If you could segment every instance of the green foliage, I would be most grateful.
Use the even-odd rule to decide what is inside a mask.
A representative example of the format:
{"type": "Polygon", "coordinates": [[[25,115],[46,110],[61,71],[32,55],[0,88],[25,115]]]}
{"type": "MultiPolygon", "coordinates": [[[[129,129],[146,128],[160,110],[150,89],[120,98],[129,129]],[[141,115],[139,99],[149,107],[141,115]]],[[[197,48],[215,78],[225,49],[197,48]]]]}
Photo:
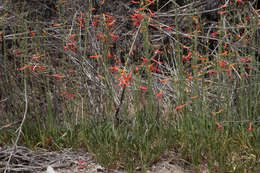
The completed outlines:
{"type": "MultiPolygon", "coordinates": [[[[210,172],[255,172],[259,170],[260,154],[260,125],[259,121],[260,109],[259,45],[257,15],[246,3],[245,8],[236,8],[242,5],[232,0],[234,5],[229,5],[222,14],[217,14],[220,20],[213,25],[199,13],[200,8],[193,9],[194,2],[182,8],[170,3],[164,7],[163,2],[158,1],[149,8],[149,1],[142,1],[138,4],[126,4],[139,12],[119,11],[127,7],[119,1],[104,1],[104,4],[91,0],[86,3],[76,0],[72,2],[59,1],[54,5],[48,4],[37,9],[37,4],[31,4],[26,1],[9,3],[5,0],[2,5],[5,9],[0,14],[1,51],[0,60],[0,145],[12,145],[17,135],[16,130],[21,120],[25,106],[24,97],[28,99],[28,110],[19,144],[34,149],[41,147],[50,150],[59,150],[71,146],[75,150],[83,147],[93,154],[99,163],[108,168],[123,168],[130,172],[134,172],[140,166],[144,172],[163,155],[173,150],[187,163],[200,172],[203,166],[210,172]],[[48,19],[38,14],[49,15],[48,19]],[[28,88],[24,88],[24,78],[28,88]],[[168,16],[174,16],[169,21],[168,16]],[[28,95],[23,95],[25,89],[28,95]]],[[[192,1],[182,1],[187,3],[192,1]]]]}

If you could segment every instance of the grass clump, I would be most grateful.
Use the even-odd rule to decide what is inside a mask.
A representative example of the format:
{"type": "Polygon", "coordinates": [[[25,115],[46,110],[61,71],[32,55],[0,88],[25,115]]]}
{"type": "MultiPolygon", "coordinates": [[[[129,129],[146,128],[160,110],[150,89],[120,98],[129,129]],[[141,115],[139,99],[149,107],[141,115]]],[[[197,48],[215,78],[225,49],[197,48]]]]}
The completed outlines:
{"type": "Polygon", "coordinates": [[[4,1],[0,28],[1,38],[0,109],[2,113],[0,125],[0,145],[13,145],[17,135],[16,130],[21,123],[22,113],[27,107],[26,118],[22,126],[22,133],[18,143],[33,149],[44,148],[51,150],[58,150],[69,147],[76,149],[84,147],[93,154],[99,163],[108,168],[118,169],[122,168],[133,173],[138,166],[145,172],[149,167],[170,151],[177,152],[176,157],[181,158],[197,172],[206,169],[210,172],[255,172],[259,170],[260,153],[259,128],[260,101],[259,72],[259,22],[257,18],[258,11],[251,2],[245,2],[243,10],[239,2],[233,1],[220,7],[212,21],[206,14],[210,16],[203,5],[186,1],[181,4],[171,2],[149,1],[124,2],[118,1],[90,1],[86,3],[76,0],[72,2],[64,1],[53,1],[46,4],[42,1],[31,3],[27,1],[12,2],[4,1]],[[37,3],[41,3],[41,8],[37,9],[37,3]]]}

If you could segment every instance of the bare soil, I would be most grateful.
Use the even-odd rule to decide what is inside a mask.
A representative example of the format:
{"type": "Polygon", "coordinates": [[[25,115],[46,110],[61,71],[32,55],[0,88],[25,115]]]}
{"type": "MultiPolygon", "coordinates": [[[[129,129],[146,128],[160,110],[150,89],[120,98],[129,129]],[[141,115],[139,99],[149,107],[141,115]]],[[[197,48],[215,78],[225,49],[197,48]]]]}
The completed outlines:
{"type": "MultiPolygon", "coordinates": [[[[70,149],[65,149],[59,152],[52,152],[42,149],[37,149],[34,151],[22,146],[11,147],[7,146],[3,147],[0,146],[0,172],[8,171],[6,172],[20,172],[57,173],[96,173],[100,172],[109,173],[124,173],[128,172],[123,168],[117,169],[106,169],[97,163],[94,156],[82,149],[75,152],[70,149]],[[47,171],[48,167],[52,167],[54,171],[47,171]]],[[[185,161],[178,157],[174,151],[167,152],[169,153],[164,154],[147,168],[147,173],[194,173],[195,169],[185,161]]],[[[133,172],[143,172],[145,171],[138,167],[133,172]]],[[[199,172],[203,172],[202,170],[199,172]]]]}
{"type": "MultiPolygon", "coordinates": [[[[170,152],[158,161],[148,168],[147,173],[194,173],[195,169],[185,163],[185,162],[178,158],[174,152],[170,152]]],[[[83,162],[81,165],[76,164],[68,168],[64,168],[54,169],[57,173],[97,173],[101,172],[108,173],[124,173],[128,172],[121,169],[121,170],[115,170],[110,169],[110,170],[103,168],[102,166],[95,162],[95,161],[91,155],[88,156],[90,157],[81,158],[83,162]]],[[[136,168],[135,172],[142,172],[141,168],[136,168]]],[[[44,171],[40,173],[44,173],[47,171],[44,171]]],[[[75,160],[75,162],[79,162],[77,161],[75,160]]]]}

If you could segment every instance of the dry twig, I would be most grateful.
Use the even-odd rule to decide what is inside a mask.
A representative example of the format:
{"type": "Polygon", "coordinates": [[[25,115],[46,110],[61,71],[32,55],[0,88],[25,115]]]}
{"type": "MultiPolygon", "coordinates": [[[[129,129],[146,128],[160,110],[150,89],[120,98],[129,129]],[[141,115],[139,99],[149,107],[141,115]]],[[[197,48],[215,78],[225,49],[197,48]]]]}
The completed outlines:
{"type": "Polygon", "coordinates": [[[26,89],[27,91],[26,82],[26,76],[24,79],[24,91],[25,107],[25,111],[23,117],[23,118],[20,125],[18,129],[17,128],[18,133],[17,137],[13,146],[12,151],[10,154],[4,170],[4,173],[6,173],[9,169],[10,163],[12,158],[15,153],[16,153],[18,140],[19,140],[22,132],[22,127],[24,123],[24,122],[26,119],[26,117],[28,109],[28,102],[27,93],[26,89]]]}
{"type": "Polygon", "coordinates": [[[8,172],[20,172],[24,171],[33,172],[46,170],[48,166],[50,166],[56,169],[59,168],[68,168],[74,165],[78,164],[79,159],[80,160],[84,160],[84,163],[92,163],[94,160],[92,156],[87,153],[83,152],[85,153],[72,152],[69,150],[65,150],[62,152],[50,152],[38,151],[34,152],[27,148],[22,146],[16,146],[16,149],[14,153],[13,147],[5,147],[1,149],[0,150],[0,172],[4,171],[4,170],[8,172]],[[5,167],[5,165],[8,163],[8,168],[7,170],[5,167]],[[12,154],[12,158],[9,163],[9,158],[12,154]]]}

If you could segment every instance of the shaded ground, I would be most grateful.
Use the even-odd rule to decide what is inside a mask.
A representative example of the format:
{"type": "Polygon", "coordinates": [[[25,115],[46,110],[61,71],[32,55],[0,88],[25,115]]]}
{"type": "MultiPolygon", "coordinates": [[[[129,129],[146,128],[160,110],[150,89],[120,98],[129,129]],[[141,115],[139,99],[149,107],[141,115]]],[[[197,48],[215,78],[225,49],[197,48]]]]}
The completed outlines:
{"type": "MultiPolygon", "coordinates": [[[[147,173],[191,173],[195,172],[195,170],[182,163],[182,161],[176,158],[175,154],[174,153],[170,153],[167,157],[163,158],[162,158],[156,163],[149,167],[147,173]]],[[[109,170],[105,169],[94,161],[95,160],[91,159],[86,158],[86,159],[82,165],[83,168],[77,165],[72,166],[71,168],[67,168],[57,169],[56,170],[57,173],[81,173],[79,172],[86,173],[96,173],[100,172],[117,173],[123,173],[127,172],[123,170],[109,170]]],[[[141,172],[141,169],[138,168],[134,171],[138,172],[141,172]]]]}
{"type": "MultiPolygon", "coordinates": [[[[22,170],[26,171],[34,170],[31,172],[36,172],[41,169],[46,170],[47,166],[52,165],[58,173],[67,172],[122,172],[124,171],[105,170],[99,165],[95,162],[94,157],[87,153],[83,152],[78,153],[67,151],[61,153],[51,152],[41,151],[43,152],[32,152],[25,148],[22,147],[17,149],[17,151],[13,153],[12,161],[13,162],[9,164],[17,171],[22,170]]],[[[129,47],[133,41],[124,41],[129,38],[133,38],[133,33],[127,31],[135,31],[136,29],[132,24],[130,17],[135,11],[138,7],[132,4],[128,1],[110,1],[106,0],[102,8],[104,13],[112,14],[117,17],[118,23],[114,24],[118,26],[114,28],[120,28],[119,30],[115,30],[115,34],[125,35],[119,41],[118,45],[125,47],[129,47]],[[125,2],[129,2],[128,4],[123,3],[125,2]]],[[[192,18],[188,16],[186,18],[181,15],[193,11],[189,10],[199,6],[204,12],[200,12],[205,16],[202,21],[207,20],[204,18],[214,18],[211,20],[218,20],[219,16],[215,11],[211,13],[205,11],[205,10],[210,10],[213,8],[217,8],[220,4],[215,7],[215,4],[209,7],[210,2],[202,1],[202,0],[197,2],[198,4],[194,3],[190,4],[190,8],[179,8],[180,18],[179,17],[181,30],[180,35],[184,38],[179,38],[187,45],[192,45],[192,42],[186,40],[184,33],[188,32],[187,26],[201,26],[197,25],[204,22],[198,22],[196,18],[192,18]]],[[[148,172],[195,172],[182,162],[174,153],[170,153],[156,162],[149,167],[148,172]]],[[[24,9],[24,11],[20,12],[22,16],[32,19],[36,16],[35,19],[39,20],[38,16],[44,16],[45,19],[51,17],[55,18],[58,13],[55,10],[55,5],[51,4],[45,4],[44,9],[30,10],[24,9]],[[25,11],[30,11],[27,13],[23,12],[25,11]]],[[[170,35],[173,39],[176,33],[168,31],[170,32],[163,31],[164,35],[162,35],[160,30],[153,25],[148,29],[151,29],[151,42],[155,45],[162,42],[166,42],[164,45],[166,50],[174,50],[169,42],[169,37],[170,35]]],[[[170,8],[166,6],[157,12],[152,24],[163,23],[167,29],[171,29],[167,26],[176,26],[173,22],[173,17],[169,18],[168,16],[176,14],[170,8]]],[[[12,27],[14,24],[9,20],[7,21],[11,23],[9,28],[5,28],[5,35],[6,36],[2,35],[2,40],[7,40],[6,43],[10,42],[10,47],[7,43],[4,47],[2,43],[3,50],[13,46],[14,42],[8,36],[14,34],[12,27]],[[10,33],[7,31],[10,30],[10,33]]],[[[50,47],[49,45],[56,45],[52,47],[53,51],[49,50],[50,52],[54,52],[58,55],[61,50],[63,51],[61,41],[53,38],[53,40],[49,39],[46,41],[46,49],[50,47]],[[47,44],[48,40],[51,44],[47,44]],[[61,45],[59,49],[58,47],[57,45],[61,45]]],[[[0,148],[0,172],[4,169],[7,161],[12,151],[7,149],[0,148]]],[[[18,93],[15,95],[20,96],[22,90],[14,89],[14,92],[10,92],[11,87],[7,87],[1,91],[1,98],[6,98],[10,97],[3,94],[6,93],[18,93]],[[5,90],[10,91],[5,93],[5,90]]],[[[14,106],[19,104],[15,98],[15,103],[10,103],[11,101],[4,102],[3,110],[9,111],[10,110],[14,110],[14,106]]],[[[48,29],[52,24],[47,22],[46,26],[40,26],[45,30],[52,32],[57,30],[57,33],[61,33],[64,31],[54,28],[48,29]]],[[[54,112],[58,114],[58,113],[65,109],[61,106],[54,105],[59,101],[59,97],[57,96],[58,101],[54,100],[53,102],[54,112]]],[[[78,11],[72,12],[67,11],[64,15],[69,14],[67,20],[70,21],[76,21],[73,17],[80,13],[78,11]]],[[[41,104],[39,115],[46,114],[46,110],[44,110],[42,105],[47,105],[47,101],[38,99],[41,104]]],[[[214,52],[216,45],[216,41],[212,40],[208,36],[209,40],[209,46],[212,50],[214,52]]],[[[210,29],[209,28],[211,22],[207,23],[209,24],[201,25],[205,28],[205,33],[209,33],[210,29]]],[[[234,46],[234,49],[238,47],[237,45],[240,45],[240,40],[234,42],[230,42],[230,46],[234,46]]],[[[101,5],[101,1],[96,1],[93,5],[96,9],[99,9],[101,5]]],[[[78,7],[79,11],[84,11],[84,4],[79,4],[77,5],[83,8],[79,8],[78,7]]],[[[136,43],[141,43],[143,38],[141,36],[136,39],[136,43]]],[[[202,53],[204,51],[205,45],[199,47],[199,49],[202,53]]],[[[99,111],[92,113],[99,115],[102,109],[94,109],[99,111]]],[[[133,51],[138,55],[138,50],[133,48],[133,51]]],[[[16,67],[21,67],[23,66],[17,62],[16,67]]],[[[50,68],[50,75],[54,70],[55,68],[50,68]]],[[[14,62],[10,54],[10,63],[14,62]]],[[[58,66],[58,63],[54,62],[53,67],[58,66]]],[[[55,89],[52,90],[57,94],[59,91],[55,89]]],[[[90,52],[88,56],[92,54],[97,53],[95,52],[90,52]]],[[[94,104],[93,108],[101,104],[94,104]]],[[[88,40],[88,38],[84,38],[84,34],[81,38],[88,40]]],[[[91,32],[95,33],[96,30],[90,30],[91,32]]],[[[90,73],[90,76],[95,76],[95,74],[90,73]]],[[[151,7],[151,11],[156,11],[152,9],[156,7],[151,7]]],[[[111,52],[117,51],[111,48],[111,52]]],[[[86,9],[90,8],[85,4],[86,9]]],[[[14,71],[14,78],[17,76],[14,71]]],[[[12,10],[7,10],[11,14],[12,10]]],[[[58,19],[54,23],[59,23],[58,19]]],[[[31,22],[32,27],[35,22],[31,22]]],[[[94,47],[96,46],[90,45],[88,47],[94,47]]],[[[13,84],[14,87],[19,85],[13,84]]],[[[4,27],[8,25],[4,23],[4,27]]],[[[176,42],[171,40],[173,44],[176,42]]],[[[77,56],[81,54],[77,52],[77,56]]],[[[32,113],[32,115],[36,115],[36,113],[32,113]]],[[[101,102],[98,99],[97,101],[99,103],[101,102]]],[[[160,6],[156,8],[160,8],[163,6],[160,6]]],[[[142,55],[139,51],[140,57],[142,55]]],[[[70,55],[68,52],[67,54],[69,57],[70,55]]],[[[3,117],[4,120],[8,118],[3,117]]],[[[251,47],[247,49],[251,50],[251,47]]],[[[164,49],[162,46],[160,49],[164,49]]],[[[87,93],[86,91],[81,93],[87,93]]],[[[35,107],[32,104],[31,107],[35,107]]],[[[19,109],[18,112],[22,112],[19,109]]],[[[137,169],[136,171],[142,171],[137,169]]],[[[31,4],[33,3],[27,1],[31,4]]],[[[15,45],[13,49],[15,50],[15,45]]],[[[134,64],[135,59],[133,59],[134,64]]],[[[41,85],[38,86],[41,88],[41,85]]],[[[5,74],[4,72],[1,74],[5,74]]],[[[27,5],[24,6],[28,7],[27,5]]]]}
{"type": "MultiPolygon", "coordinates": [[[[0,148],[0,155],[1,153],[0,162],[0,170],[1,172],[5,170],[9,158],[12,152],[12,162],[8,163],[10,172],[38,172],[42,173],[46,172],[48,166],[51,166],[58,173],[74,173],[83,172],[94,173],[98,172],[121,173],[127,172],[122,168],[108,169],[110,170],[104,168],[96,162],[93,156],[85,151],[73,152],[69,150],[65,150],[62,152],[49,152],[42,150],[36,151],[34,152],[24,147],[19,146],[16,148],[16,152],[13,152],[13,148],[11,147],[0,148]]],[[[167,154],[163,155],[154,163],[149,167],[147,173],[192,173],[196,171],[193,168],[180,159],[173,151],[172,151],[167,154]]],[[[136,168],[134,172],[140,172],[143,170],[140,168],[136,168]]]]}

